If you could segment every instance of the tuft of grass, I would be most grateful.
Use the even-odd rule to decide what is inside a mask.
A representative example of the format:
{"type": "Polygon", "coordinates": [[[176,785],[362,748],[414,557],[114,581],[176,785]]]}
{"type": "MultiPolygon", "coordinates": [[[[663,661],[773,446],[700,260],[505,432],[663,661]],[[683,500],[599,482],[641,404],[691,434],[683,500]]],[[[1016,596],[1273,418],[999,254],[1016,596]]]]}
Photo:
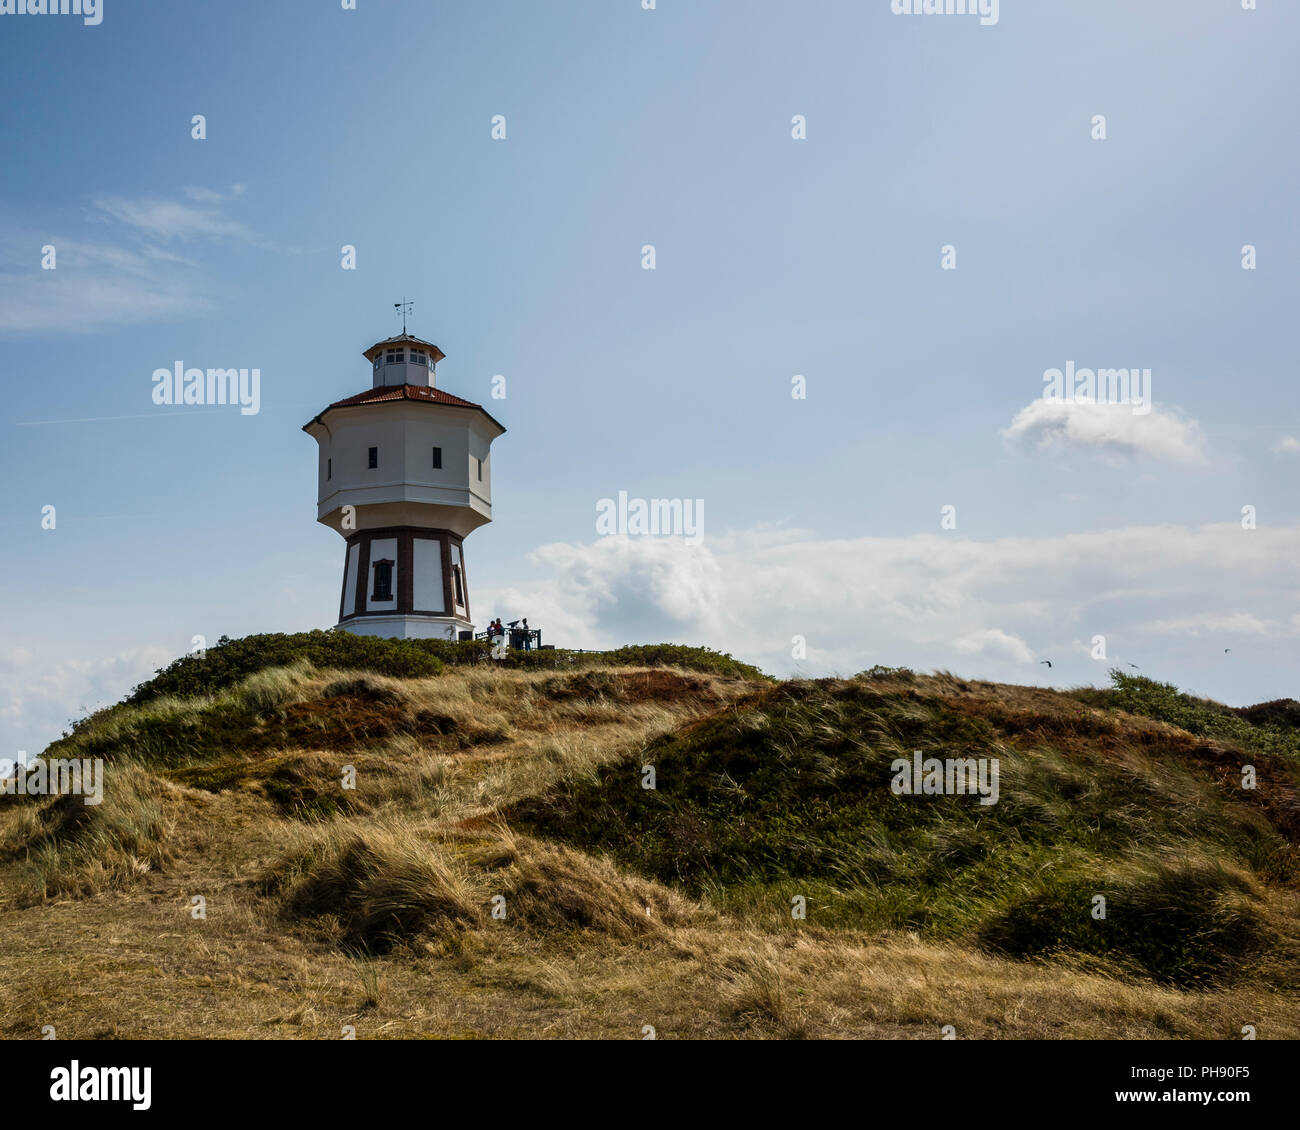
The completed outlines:
{"type": "Polygon", "coordinates": [[[690,904],[673,892],[617,870],[609,861],[567,849],[532,843],[522,847],[514,843],[511,852],[519,857],[502,877],[508,919],[541,930],[590,930],[623,940],[658,933],[662,927],[682,925],[691,920],[690,904]]]}
{"type": "Polygon", "coordinates": [[[337,924],[343,948],[366,953],[383,953],[430,930],[468,926],[479,921],[483,912],[463,866],[409,826],[396,823],[377,826],[333,825],[297,853],[281,862],[263,877],[262,889],[280,896],[287,919],[318,920],[326,918],[337,924]]]}
{"type": "Polygon", "coordinates": [[[314,673],[310,665],[301,660],[290,666],[259,670],[248,677],[239,686],[236,700],[245,712],[255,717],[269,716],[291,703],[303,700],[314,673]]]}
{"type": "Polygon", "coordinates": [[[390,706],[402,706],[410,703],[410,696],[401,682],[395,679],[364,672],[345,673],[329,682],[322,691],[322,696],[328,698],[347,697],[390,706]]]}
{"type": "Polygon", "coordinates": [[[622,940],[657,936],[666,928],[688,924],[698,911],[680,895],[638,877],[620,872],[608,861],[556,846],[516,837],[507,827],[495,826],[486,835],[434,833],[400,819],[363,824],[342,822],[320,829],[263,874],[259,889],[279,900],[285,918],[315,921],[345,949],[378,954],[431,935],[459,953],[464,943],[446,941],[449,936],[472,928],[520,929],[532,936],[591,932],[622,940]]]}
{"type": "Polygon", "coordinates": [[[789,986],[780,965],[758,952],[732,958],[724,967],[724,978],[728,985],[723,994],[731,1017],[743,1027],[755,1026],[772,1030],[774,1035],[783,1039],[806,1039],[810,1035],[807,1023],[797,999],[798,992],[789,986]]]}
{"type": "Polygon", "coordinates": [[[386,993],[386,982],[377,963],[368,957],[361,956],[354,958],[353,967],[363,992],[360,1007],[362,1011],[375,1011],[381,1009],[386,993]]]}
{"type": "Polygon", "coordinates": [[[32,905],[60,896],[79,897],[129,887],[144,874],[164,867],[172,856],[166,844],[174,823],[164,807],[174,788],[136,764],[106,765],[102,804],[88,806],[81,795],[64,795],[25,805],[0,828],[0,857],[15,861],[19,904],[32,905]]]}

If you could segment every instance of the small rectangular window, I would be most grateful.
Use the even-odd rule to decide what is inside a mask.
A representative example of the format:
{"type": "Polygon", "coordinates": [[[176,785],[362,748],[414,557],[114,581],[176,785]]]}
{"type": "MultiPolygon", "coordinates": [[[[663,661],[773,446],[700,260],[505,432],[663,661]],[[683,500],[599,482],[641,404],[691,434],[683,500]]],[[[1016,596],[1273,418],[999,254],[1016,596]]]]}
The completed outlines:
{"type": "Polygon", "coordinates": [[[327,479],[332,479],[332,457],[327,460],[327,479]]]}
{"type": "Polygon", "coordinates": [[[477,459],[477,477],[479,481],[482,481],[483,475],[483,463],[482,459],[477,459]]]}
{"type": "Polygon", "coordinates": [[[377,468],[378,464],[378,451],[377,447],[370,447],[368,450],[368,467],[372,469],[377,468]]]}
{"type": "Polygon", "coordinates": [[[410,350],[409,363],[425,365],[427,361],[427,355],[422,351],[410,350]]]}
{"type": "Polygon", "coordinates": [[[404,350],[400,349],[389,349],[386,355],[386,363],[402,363],[404,358],[404,350]]]}
{"type": "Polygon", "coordinates": [[[389,560],[380,560],[374,564],[374,586],[371,601],[385,602],[393,600],[392,586],[393,562],[389,560]]]}
{"type": "Polygon", "coordinates": [[[442,455],[441,448],[436,446],[432,448],[432,467],[435,469],[442,469],[442,455]]]}

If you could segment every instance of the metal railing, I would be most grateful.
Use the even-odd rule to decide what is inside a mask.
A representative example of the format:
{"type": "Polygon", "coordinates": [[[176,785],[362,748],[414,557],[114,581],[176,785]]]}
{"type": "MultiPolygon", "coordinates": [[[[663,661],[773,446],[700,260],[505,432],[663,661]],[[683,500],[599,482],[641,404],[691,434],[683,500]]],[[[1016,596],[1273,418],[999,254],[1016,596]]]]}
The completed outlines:
{"type": "Polygon", "coordinates": [[[540,650],[542,646],[542,633],[540,629],[524,629],[507,625],[502,633],[492,634],[486,631],[475,633],[474,639],[489,641],[503,634],[510,649],[522,650],[531,649],[540,650]]]}

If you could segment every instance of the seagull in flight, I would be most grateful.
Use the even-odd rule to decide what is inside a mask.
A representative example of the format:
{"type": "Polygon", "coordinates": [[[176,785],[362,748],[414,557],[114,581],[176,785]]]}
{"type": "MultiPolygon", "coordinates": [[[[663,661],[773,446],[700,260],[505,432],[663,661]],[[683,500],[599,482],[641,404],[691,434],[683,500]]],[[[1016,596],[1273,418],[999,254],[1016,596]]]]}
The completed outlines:
{"type": "Polygon", "coordinates": [[[1053,665],[1050,660],[1045,659],[1043,660],[1039,660],[1040,664],[1045,664],[1051,669],[1053,665]]]}

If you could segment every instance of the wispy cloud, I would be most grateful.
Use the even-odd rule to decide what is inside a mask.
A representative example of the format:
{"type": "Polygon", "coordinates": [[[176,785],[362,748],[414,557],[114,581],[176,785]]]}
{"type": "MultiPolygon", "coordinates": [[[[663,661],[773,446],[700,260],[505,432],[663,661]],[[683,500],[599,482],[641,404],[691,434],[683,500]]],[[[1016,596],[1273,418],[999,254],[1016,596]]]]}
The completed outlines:
{"type": "Polygon", "coordinates": [[[235,185],[225,192],[192,186],[182,190],[189,200],[103,196],[93,202],[92,218],[111,227],[120,238],[79,239],[26,230],[9,231],[0,238],[0,334],[93,332],[104,328],[145,324],[206,313],[215,308],[211,281],[177,245],[202,240],[233,240],[261,247],[262,241],[242,223],[226,215],[221,206],[243,194],[244,186],[235,185]],[[42,247],[53,246],[56,259],[54,270],[42,269],[42,247]]]}
{"type": "Polygon", "coordinates": [[[1153,621],[1142,625],[1143,631],[1160,634],[1197,636],[1208,634],[1219,636],[1227,634],[1244,635],[1266,635],[1280,630],[1287,631],[1290,627],[1265,621],[1248,612],[1221,612],[1210,614],[1203,614],[1153,621]]]}
{"type": "Polygon", "coordinates": [[[89,332],[112,326],[147,323],[204,312],[213,305],[202,292],[194,266],[181,256],[149,246],[134,249],[100,243],[87,243],[53,237],[46,241],[56,248],[57,268],[49,271],[40,269],[36,250],[45,244],[28,236],[21,241],[33,249],[20,259],[18,239],[8,239],[0,260],[0,333],[89,332]]]}
{"type": "Polygon", "coordinates": [[[207,190],[190,189],[191,199],[197,200],[194,204],[154,197],[134,199],[117,196],[97,197],[92,204],[99,212],[152,238],[166,242],[175,240],[206,239],[236,239],[251,243],[259,242],[253,233],[242,223],[227,216],[216,206],[199,206],[200,199],[206,204],[223,200],[220,194],[208,192],[202,199],[193,195],[207,190]]]}
{"type": "Polygon", "coordinates": [[[186,186],[182,191],[191,199],[203,203],[221,203],[235,198],[242,195],[246,190],[246,186],[235,183],[227,193],[201,186],[186,186]]]}

